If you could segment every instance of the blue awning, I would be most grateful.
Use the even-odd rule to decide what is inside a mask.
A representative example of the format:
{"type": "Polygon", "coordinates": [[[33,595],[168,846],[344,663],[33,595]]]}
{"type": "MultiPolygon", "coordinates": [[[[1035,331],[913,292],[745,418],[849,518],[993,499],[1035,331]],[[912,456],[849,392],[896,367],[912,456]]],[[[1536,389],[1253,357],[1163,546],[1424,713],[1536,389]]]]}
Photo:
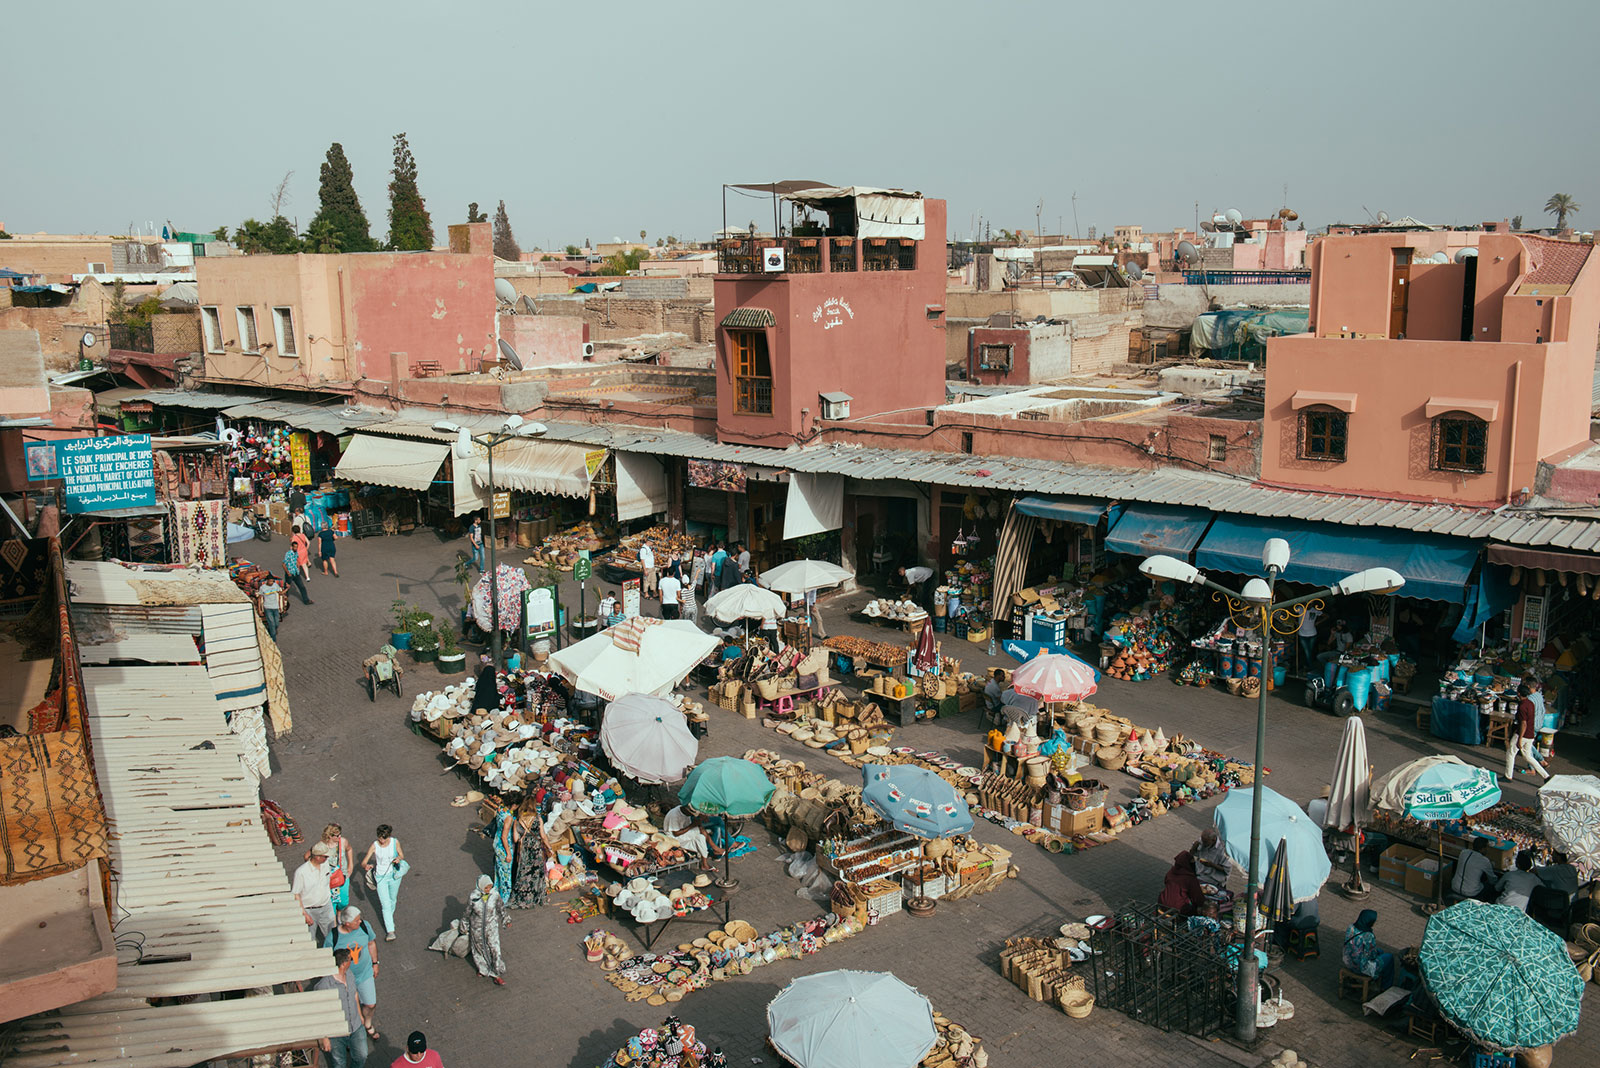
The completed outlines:
{"type": "Polygon", "coordinates": [[[1014,506],[1019,513],[1034,517],[1054,519],[1092,527],[1096,526],[1106,510],[1108,502],[1102,499],[1029,496],[1017,500],[1014,506]]]}
{"type": "Polygon", "coordinates": [[[1291,549],[1290,563],[1282,578],[1287,581],[1331,586],[1347,575],[1372,567],[1390,567],[1407,580],[1399,595],[1459,604],[1464,603],[1466,584],[1479,557],[1480,547],[1469,540],[1399,530],[1244,516],[1219,516],[1197,551],[1194,563],[1203,570],[1220,570],[1255,576],[1261,573],[1261,551],[1267,538],[1285,538],[1291,549]]]}
{"type": "Polygon", "coordinates": [[[1168,555],[1187,561],[1191,552],[1200,541],[1213,517],[1212,512],[1177,506],[1129,503],[1104,540],[1106,549],[1113,552],[1139,556],[1168,555]]]}

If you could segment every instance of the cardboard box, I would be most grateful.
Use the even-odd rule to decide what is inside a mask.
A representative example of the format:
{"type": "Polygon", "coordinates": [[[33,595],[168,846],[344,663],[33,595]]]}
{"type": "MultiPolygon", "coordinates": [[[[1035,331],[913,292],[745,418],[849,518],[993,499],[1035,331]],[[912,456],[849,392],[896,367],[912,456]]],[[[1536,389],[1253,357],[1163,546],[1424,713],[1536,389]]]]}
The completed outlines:
{"type": "Polygon", "coordinates": [[[1438,891],[1440,878],[1449,879],[1455,865],[1446,859],[1441,873],[1438,864],[1438,856],[1424,856],[1416,862],[1406,864],[1405,889],[1410,893],[1432,899],[1438,891]]]}
{"type": "Polygon", "coordinates": [[[1036,589],[1032,588],[1027,588],[1017,592],[1014,596],[1014,601],[1021,606],[1026,606],[1031,605],[1040,601],[1040,595],[1036,589]]]}
{"type": "Polygon", "coordinates": [[[1401,889],[1405,888],[1409,865],[1424,858],[1426,854],[1416,848],[1403,844],[1393,844],[1379,858],[1379,881],[1401,889]]]}
{"type": "Polygon", "coordinates": [[[1104,822],[1104,804],[1087,809],[1079,810],[1065,809],[1066,816],[1060,833],[1074,835],[1088,834],[1100,830],[1104,822]]]}

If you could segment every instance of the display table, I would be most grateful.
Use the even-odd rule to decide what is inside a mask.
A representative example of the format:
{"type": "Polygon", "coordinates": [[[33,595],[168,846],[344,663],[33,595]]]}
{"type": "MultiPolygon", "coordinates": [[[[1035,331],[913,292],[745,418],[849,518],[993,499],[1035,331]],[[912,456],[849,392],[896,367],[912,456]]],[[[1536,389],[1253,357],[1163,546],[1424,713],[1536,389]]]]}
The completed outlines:
{"type": "Polygon", "coordinates": [[[867,689],[860,692],[863,697],[870,699],[883,708],[886,720],[898,726],[909,726],[919,721],[916,714],[917,696],[913,693],[901,698],[867,689]]]}
{"type": "Polygon", "coordinates": [[[1466,702],[1452,701],[1442,696],[1437,696],[1433,698],[1430,722],[1430,731],[1434,736],[1464,744],[1481,745],[1484,741],[1480,720],[1483,713],[1476,702],[1466,702]]]}
{"type": "MultiPolygon", "coordinates": [[[[721,909],[722,922],[724,926],[730,922],[731,899],[734,895],[735,888],[719,891],[719,896],[712,898],[709,906],[688,912],[681,916],[675,914],[651,923],[640,923],[632,920],[627,912],[618,912],[618,916],[628,916],[645,950],[651,949],[668,927],[678,920],[687,920],[701,916],[707,916],[715,920],[718,909],[721,909]]],[[[711,897],[711,886],[701,890],[707,897],[711,897]]]]}

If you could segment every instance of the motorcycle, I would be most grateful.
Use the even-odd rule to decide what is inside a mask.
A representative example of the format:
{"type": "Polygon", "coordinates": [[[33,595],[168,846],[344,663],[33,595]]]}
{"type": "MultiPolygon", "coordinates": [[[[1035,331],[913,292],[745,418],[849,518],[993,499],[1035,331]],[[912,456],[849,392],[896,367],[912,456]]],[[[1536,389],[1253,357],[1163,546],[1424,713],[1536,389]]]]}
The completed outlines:
{"type": "Polygon", "coordinates": [[[242,514],[241,525],[253,530],[256,539],[263,542],[270,542],[273,532],[270,522],[266,516],[258,515],[254,509],[245,509],[242,514]]]}

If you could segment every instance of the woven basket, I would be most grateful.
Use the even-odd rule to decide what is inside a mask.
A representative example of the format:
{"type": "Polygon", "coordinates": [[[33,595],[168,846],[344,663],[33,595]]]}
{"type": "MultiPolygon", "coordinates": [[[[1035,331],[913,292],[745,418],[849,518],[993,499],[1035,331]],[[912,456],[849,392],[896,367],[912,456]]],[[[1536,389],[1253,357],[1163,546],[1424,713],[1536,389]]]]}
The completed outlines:
{"type": "Polygon", "coordinates": [[[770,701],[776,699],[779,691],[777,679],[772,678],[758,680],[755,684],[757,691],[764,700],[770,701]]]}
{"type": "Polygon", "coordinates": [[[1063,802],[1068,810],[1081,811],[1089,808],[1089,791],[1079,786],[1069,788],[1062,793],[1063,802]]]}
{"type": "Polygon", "coordinates": [[[1069,978],[1059,991],[1058,1000],[1065,1013],[1071,1017],[1081,1019],[1088,1017],[1092,1011],[1095,1003],[1094,995],[1088,992],[1081,976],[1074,976],[1069,978]]]}
{"type": "Polygon", "coordinates": [[[1094,733],[1095,740],[1102,746],[1108,746],[1117,742],[1120,734],[1120,724],[1106,720],[1101,720],[1095,724],[1094,733]]]}
{"type": "Polygon", "coordinates": [[[1240,692],[1242,696],[1249,698],[1258,697],[1261,691],[1261,679],[1258,677],[1246,677],[1241,681],[1240,692]]]}
{"type": "Polygon", "coordinates": [[[1097,764],[1107,770],[1120,770],[1125,766],[1127,757],[1125,752],[1119,746],[1107,745],[1100,748],[1096,751],[1095,758],[1097,764]]]}

